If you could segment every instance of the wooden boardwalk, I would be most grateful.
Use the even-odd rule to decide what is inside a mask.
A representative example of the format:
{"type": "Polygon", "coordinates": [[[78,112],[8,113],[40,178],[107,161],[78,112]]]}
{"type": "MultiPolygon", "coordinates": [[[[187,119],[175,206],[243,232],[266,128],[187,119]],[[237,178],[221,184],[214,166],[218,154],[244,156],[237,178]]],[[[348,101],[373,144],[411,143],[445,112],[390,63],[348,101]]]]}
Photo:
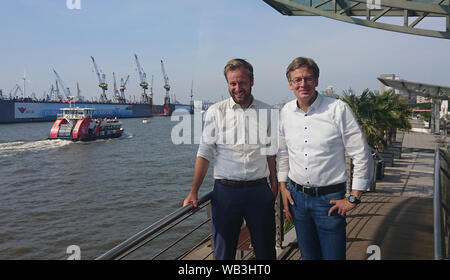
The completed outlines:
{"type": "MultiPolygon", "coordinates": [[[[401,153],[393,161],[393,165],[385,168],[385,175],[382,180],[377,180],[375,191],[363,193],[362,203],[347,214],[347,260],[365,260],[373,258],[384,260],[434,260],[433,211],[433,185],[435,136],[417,133],[408,133],[403,135],[398,135],[401,145],[401,153]]],[[[301,256],[298,248],[294,228],[285,235],[282,248],[277,248],[278,260],[300,260],[301,256]]],[[[210,242],[206,242],[184,259],[191,259],[212,259],[210,242]]]]}
{"type": "MultiPolygon", "coordinates": [[[[431,198],[412,197],[394,196],[396,195],[373,193],[366,193],[362,199],[363,202],[347,216],[347,260],[364,260],[375,256],[376,251],[368,250],[369,246],[376,245],[379,249],[379,257],[383,260],[392,260],[399,259],[401,260],[434,259],[433,234],[433,202],[431,198]]],[[[296,242],[293,242],[285,248],[284,252],[280,255],[280,259],[291,260],[300,259],[300,254],[296,242]]]]}

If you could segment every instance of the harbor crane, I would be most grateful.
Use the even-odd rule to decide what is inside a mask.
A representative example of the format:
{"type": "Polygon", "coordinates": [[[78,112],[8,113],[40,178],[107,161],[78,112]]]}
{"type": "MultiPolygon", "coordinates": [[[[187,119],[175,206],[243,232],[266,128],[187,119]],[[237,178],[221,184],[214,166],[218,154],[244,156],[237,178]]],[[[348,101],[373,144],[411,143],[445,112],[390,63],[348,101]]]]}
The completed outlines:
{"type": "Polygon", "coordinates": [[[24,99],[25,98],[26,88],[26,72],[24,69],[24,74],[22,79],[23,81],[23,89],[22,93],[24,99]]]}
{"type": "Polygon", "coordinates": [[[166,90],[166,94],[164,98],[164,104],[170,104],[170,95],[169,93],[170,89],[169,80],[167,75],[165,71],[163,60],[161,60],[161,68],[164,80],[164,84],[163,88],[166,90]]]}
{"type": "Polygon", "coordinates": [[[127,82],[128,82],[130,75],[128,75],[125,80],[125,82],[123,78],[121,78],[121,83],[119,89],[121,94],[120,97],[122,102],[125,103],[126,101],[124,92],[125,92],[127,82]]]}
{"type": "Polygon", "coordinates": [[[55,84],[56,86],[55,90],[56,96],[56,100],[59,101],[63,99],[63,98],[60,93],[58,80],[55,80],[55,84]]]}
{"type": "Polygon", "coordinates": [[[79,86],[79,82],[77,82],[77,101],[83,101],[84,99],[85,98],[81,95],[81,91],[79,86]]]}
{"type": "Polygon", "coordinates": [[[48,101],[58,101],[57,95],[56,97],[54,96],[56,92],[55,91],[54,85],[52,83],[49,88],[48,93],[46,93],[45,99],[48,101]]]}
{"type": "Polygon", "coordinates": [[[62,87],[62,91],[64,92],[66,98],[70,98],[71,96],[70,90],[65,84],[62,80],[58,73],[57,73],[55,69],[53,69],[53,71],[56,77],[57,81],[60,85],[62,87]]]}
{"type": "Polygon", "coordinates": [[[194,102],[193,97],[194,96],[193,91],[193,86],[194,82],[192,79],[191,85],[191,89],[189,97],[190,95],[190,105],[193,111],[194,102]]]}
{"type": "Polygon", "coordinates": [[[16,97],[17,92],[20,91],[23,95],[23,91],[21,87],[17,84],[16,84],[13,89],[9,92],[9,98],[11,99],[15,97],[16,97]]]}
{"type": "Polygon", "coordinates": [[[140,65],[137,55],[135,53],[135,61],[137,66],[137,70],[139,74],[140,80],[140,84],[139,84],[142,88],[143,89],[142,98],[141,98],[143,103],[147,103],[152,104],[152,98],[151,94],[149,97],[147,94],[148,84],[146,80],[146,74],[140,65]]]}
{"type": "Polygon", "coordinates": [[[153,95],[153,85],[154,77],[152,74],[151,84],[150,85],[149,96],[152,97],[153,95]]]}
{"type": "Polygon", "coordinates": [[[113,73],[113,77],[114,93],[114,97],[117,102],[120,102],[120,98],[121,100],[120,96],[119,89],[118,91],[115,75],[114,71],[113,73]]]}
{"type": "Polygon", "coordinates": [[[106,82],[106,75],[100,71],[99,72],[98,67],[93,56],[91,56],[92,61],[99,81],[99,86],[102,90],[102,93],[100,97],[100,102],[106,102],[107,100],[106,92],[108,85],[106,82]]]}

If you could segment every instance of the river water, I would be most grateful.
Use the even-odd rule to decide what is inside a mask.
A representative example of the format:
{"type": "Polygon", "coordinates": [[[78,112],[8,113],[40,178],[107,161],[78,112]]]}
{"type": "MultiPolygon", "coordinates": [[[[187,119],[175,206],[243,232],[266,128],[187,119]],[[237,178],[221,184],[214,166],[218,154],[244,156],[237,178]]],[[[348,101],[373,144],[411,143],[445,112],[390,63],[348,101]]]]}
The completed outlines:
{"type": "MultiPolygon", "coordinates": [[[[69,245],[77,245],[81,252],[81,259],[94,259],[129,237],[182,206],[182,202],[190,188],[198,145],[174,145],[171,140],[171,130],[177,124],[168,117],[153,117],[145,125],[140,118],[122,120],[125,130],[124,136],[116,139],[100,140],[89,142],[74,142],[63,140],[46,140],[52,123],[0,124],[0,259],[66,259],[71,255],[66,252],[69,245]]],[[[199,195],[204,194],[212,189],[212,172],[209,171],[199,195]]],[[[149,248],[129,258],[146,258],[159,248],[153,249],[149,248]]],[[[177,251],[164,257],[169,259],[181,252],[177,251]]],[[[161,239],[174,239],[174,236],[167,235],[161,239]]],[[[164,241],[156,241],[157,247],[164,241]]],[[[180,228],[178,233],[187,230],[180,228]]]]}

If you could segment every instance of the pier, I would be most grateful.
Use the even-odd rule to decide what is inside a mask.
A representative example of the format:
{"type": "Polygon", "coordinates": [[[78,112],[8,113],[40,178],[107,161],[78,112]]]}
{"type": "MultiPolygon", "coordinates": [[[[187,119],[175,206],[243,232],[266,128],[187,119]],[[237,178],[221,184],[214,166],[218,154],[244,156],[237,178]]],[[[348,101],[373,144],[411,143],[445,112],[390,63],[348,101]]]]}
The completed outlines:
{"type": "MultiPolygon", "coordinates": [[[[448,234],[449,225],[448,216],[448,163],[444,156],[439,167],[436,163],[436,151],[439,159],[446,154],[438,149],[439,141],[442,145],[441,136],[414,132],[398,132],[396,141],[388,150],[392,155],[381,177],[376,179],[368,192],[363,193],[361,204],[347,214],[347,260],[368,260],[372,259],[391,260],[423,260],[444,259],[449,257],[448,234]],[[435,184],[436,180],[440,177],[441,183],[435,184]],[[435,189],[439,190],[436,194],[435,189]]],[[[201,225],[190,224],[193,230],[177,240],[176,243],[183,243],[184,238],[202,226],[210,227],[209,206],[210,193],[199,199],[199,207],[204,210],[194,212],[191,205],[183,207],[140,232],[98,258],[99,259],[120,259],[154,239],[153,235],[157,232],[165,232],[194,214],[206,218],[201,225]]],[[[297,260],[301,259],[294,227],[284,231],[283,221],[277,213],[277,260],[297,260]]],[[[180,252],[175,259],[184,260],[213,260],[213,246],[210,233],[191,249],[180,252]]],[[[248,230],[244,227],[241,232],[236,258],[241,260],[252,259],[253,255],[248,230]]],[[[279,209],[279,199],[275,208],[279,209]]],[[[159,255],[147,259],[156,259],[159,255]]],[[[174,243],[167,248],[174,247],[174,243]]]]}

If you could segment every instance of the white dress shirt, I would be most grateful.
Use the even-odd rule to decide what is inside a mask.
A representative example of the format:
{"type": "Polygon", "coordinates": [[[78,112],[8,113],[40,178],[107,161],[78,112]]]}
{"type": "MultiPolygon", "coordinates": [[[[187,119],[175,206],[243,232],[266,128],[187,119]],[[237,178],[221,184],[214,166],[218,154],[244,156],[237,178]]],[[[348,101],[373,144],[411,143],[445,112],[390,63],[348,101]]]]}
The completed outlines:
{"type": "Polygon", "coordinates": [[[298,107],[296,99],[287,103],[281,110],[280,123],[280,133],[278,161],[278,181],[287,182],[288,177],[301,185],[313,187],[321,187],[345,182],[349,176],[346,171],[345,152],[353,159],[354,168],[352,189],[365,191],[368,187],[373,174],[373,162],[370,150],[357,121],[348,105],[343,101],[318,94],[316,99],[306,113],[298,107]]]}
{"type": "Polygon", "coordinates": [[[270,120],[266,121],[261,116],[266,113],[270,115],[271,110],[271,106],[255,99],[247,109],[242,109],[231,97],[211,106],[206,113],[204,127],[197,155],[206,159],[210,162],[214,162],[214,178],[244,181],[248,181],[268,177],[270,172],[268,168],[267,159],[267,155],[276,155],[277,149],[268,149],[267,139],[263,137],[271,134],[271,125],[270,120]]]}

